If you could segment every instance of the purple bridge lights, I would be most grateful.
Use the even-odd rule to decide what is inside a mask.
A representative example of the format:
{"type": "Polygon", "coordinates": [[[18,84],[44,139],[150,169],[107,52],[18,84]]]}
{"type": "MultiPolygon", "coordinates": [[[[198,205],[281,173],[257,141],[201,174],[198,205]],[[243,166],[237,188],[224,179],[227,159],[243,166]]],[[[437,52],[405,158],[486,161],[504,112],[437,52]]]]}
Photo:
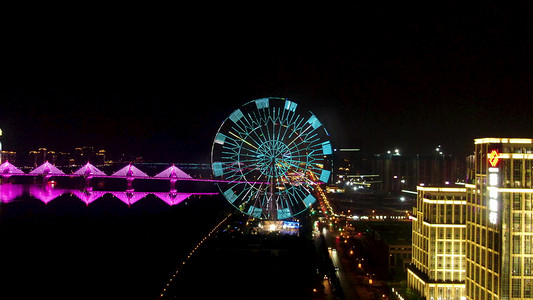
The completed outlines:
{"type": "MultiPolygon", "coordinates": [[[[240,181],[234,181],[211,179],[200,179],[194,178],[173,164],[169,167],[156,175],[150,176],[132,164],[128,164],[119,170],[109,175],[88,162],[77,170],[69,174],[66,173],[50,163],[48,161],[32,170],[27,174],[12,164],[7,161],[0,165],[0,178],[9,178],[13,176],[28,176],[41,177],[47,180],[53,177],[85,178],[86,184],[84,190],[63,189],[54,187],[49,185],[37,186],[31,186],[28,191],[19,185],[7,183],[0,184],[0,203],[7,203],[13,201],[25,192],[47,204],[58,197],[66,193],[70,193],[78,198],[87,205],[89,205],[96,200],[109,193],[124,203],[129,206],[144,198],[148,195],[152,194],[169,205],[177,205],[192,196],[213,195],[217,195],[220,193],[185,193],[177,192],[175,185],[177,181],[193,181],[219,183],[221,182],[232,183],[245,183],[240,181]],[[122,178],[127,180],[127,187],[125,191],[93,191],[89,181],[93,178],[122,178]],[[135,192],[132,186],[132,182],[136,179],[155,180],[167,180],[171,183],[169,192],[135,192]]],[[[269,184],[269,182],[246,182],[250,184],[269,184]]]]}
{"type": "Polygon", "coordinates": [[[54,166],[47,161],[45,163],[31,171],[30,171],[29,175],[41,175],[47,177],[56,176],[60,176],[65,175],[65,173],[54,166]]]}
{"type": "Polygon", "coordinates": [[[177,205],[189,198],[193,196],[207,196],[218,195],[218,193],[191,193],[165,192],[146,192],[124,191],[102,191],[82,190],[66,189],[56,188],[50,185],[33,185],[27,186],[16,184],[2,184],[0,187],[0,203],[9,203],[15,201],[20,197],[27,194],[39,200],[45,204],[48,204],[55,199],[65,194],[71,194],[77,198],[88,206],[97,200],[103,198],[98,201],[112,201],[112,198],[106,197],[102,197],[106,194],[110,194],[125,204],[130,206],[151,194],[156,196],[155,199],[159,199],[171,206],[177,205]]]}
{"type": "Polygon", "coordinates": [[[25,175],[25,173],[7,161],[0,165],[0,175],[7,178],[12,176],[13,175],[25,175]]]}
{"type": "Polygon", "coordinates": [[[102,178],[126,178],[130,184],[135,179],[143,179],[170,180],[172,189],[176,181],[195,181],[219,183],[237,183],[260,184],[270,184],[270,182],[253,182],[233,180],[201,179],[192,177],[174,165],[173,165],[154,176],[150,176],[130,163],[130,164],[115,172],[111,175],[108,175],[90,163],[89,162],[76,171],[71,174],[65,174],[64,172],[48,162],[48,161],[34,169],[27,174],[22,171],[7,161],[0,165],[0,177],[8,178],[12,176],[41,176],[47,179],[51,177],[82,177],[88,179],[97,177],[102,178]]]}
{"type": "Polygon", "coordinates": [[[103,171],[99,170],[99,169],[88,162],[87,163],[87,164],[82,167],[72,174],[76,175],[88,177],[99,176],[107,176],[103,171]]]}
{"type": "Polygon", "coordinates": [[[108,175],[93,165],[89,162],[71,174],[66,174],[61,170],[48,162],[48,161],[32,170],[27,174],[12,164],[7,161],[0,165],[0,176],[6,178],[13,176],[43,176],[47,178],[55,176],[81,177],[88,178],[98,177],[107,178],[125,178],[129,180],[140,179],[155,179],[170,180],[171,182],[175,182],[179,180],[209,181],[211,180],[195,179],[174,165],[152,177],[148,175],[130,163],[130,164],[113,173],[112,175],[108,175]]]}
{"type": "Polygon", "coordinates": [[[57,188],[52,185],[32,185],[26,188],[21,185],[8,183],[0,184],[0,203],[8,203],[14,201],[24,194],[28,194],[46,204],[50,202],[63,194],[68,193],[76,197],[88,206],[89,205],[106,194],[110,194],[125,204],[130,206],[151,194],[155,195],[159,199],[171,206],[179,204],[191,196],[201,196],[218,195],[218,193],[197,193],[193,192],[185,193],[178,193],[175,187],[175,183],[182,180],[189,181],[220,182],[220,180],[202,179],[195,179],[183,171],[173,164],[163,171],[153,176],[150,176],[138,168],[131,164],[127,165],[110,175],[108,175],[98,168],[88,162],[77,170],[68,175],[58,168],[48,162],[37,167],[28,173],[26,173],[7,161],[0,165],[0,177],[5,178],[9,178],[13,176],[41,176],[47,180],[53,177],[77,177],[86,179],[86,184],[84,190],[67,189],[57,188]],[[132,187],[132,181],[136,179],[170,180],[170,192],[136,192],[132,187]],[[90,185],[91,178],[123,178],[127,180],[127,189],[124,191],[94,191],[90,185]]]}

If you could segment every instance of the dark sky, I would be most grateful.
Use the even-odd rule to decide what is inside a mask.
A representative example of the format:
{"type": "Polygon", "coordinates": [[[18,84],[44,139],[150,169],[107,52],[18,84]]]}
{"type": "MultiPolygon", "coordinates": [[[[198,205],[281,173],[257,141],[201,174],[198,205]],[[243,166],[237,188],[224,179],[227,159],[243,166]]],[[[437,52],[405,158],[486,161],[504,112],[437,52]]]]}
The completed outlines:
{"type": "Polygon", "coordinates": [[[269,96],[288,97],[313,111],[331,133],[335,147],[360,146],[365,153],[375,153],[398,147],[405,153],[428,153],[440,144],[450,153],[463,157],[472,150],[472,138],[486,136],[533,137],[533,17],[531,5],[499,5],[430,4],[414,2],[389,3],[370,1],[374,4],[329,5],[325,4],[251,6],[201,3],[170,7],[104,7],[74,8],[69,12],[20,11],[3,26],[0,67],[0,125],[4,149],[25,152],[40,147],[68,151],[79,145],[91,145],[115,152],[134,152],[156,160],[199,161],[207,159],[217,127],[234,109],[253,99],[269,96]]]}

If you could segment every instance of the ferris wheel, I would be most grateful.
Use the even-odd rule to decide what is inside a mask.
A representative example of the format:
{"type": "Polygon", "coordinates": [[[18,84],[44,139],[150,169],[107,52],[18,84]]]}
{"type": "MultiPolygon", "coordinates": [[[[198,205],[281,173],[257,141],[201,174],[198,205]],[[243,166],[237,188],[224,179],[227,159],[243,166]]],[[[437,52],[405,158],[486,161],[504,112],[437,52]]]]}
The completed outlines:
{"type": "Polygon", "coordinates": [[[274,220],[280,220],[292,217],[304,211],[317,200],[312,194],[313,186],[318,182],[327,183],[330,177],[332,148],[327,131],[314,114],[309,111],[301,109],[298,104],[285,98],[270,97],[250,101],[231,113],[219,128],[213,143],[211,157],[212,168],[214,176],[222,181],[217,184],[224,197],[236,208],[242,212],[255,218],[274,220]]]}

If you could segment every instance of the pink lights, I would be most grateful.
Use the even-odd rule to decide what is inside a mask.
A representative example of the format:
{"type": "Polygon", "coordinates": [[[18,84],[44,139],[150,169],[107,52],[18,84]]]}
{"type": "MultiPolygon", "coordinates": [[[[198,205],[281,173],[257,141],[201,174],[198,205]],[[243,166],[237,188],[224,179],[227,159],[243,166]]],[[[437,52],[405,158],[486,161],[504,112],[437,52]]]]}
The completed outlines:
{"type": "Polygon", "coordinates": [[[130,164],[126,166],[112,174],[112,176],[122,177],[131,178],[144,178],[149,177],[148,175],[137,168],[130,163],[130,164]]]}
{"type": "Polygon", "coordinates": [[[148,195],[150,193],[144,192],[124,191],[120,191],[116,192],[109,192],[113,195],[129,206],[148,195]]]}
{"type": "Polygon", "coordinates": [[[47,204],[51,201],[65,193],[65,189],[59,189],[51,187],[53,186],[47,185],[31,185],[29,189],[30,195],[40,200],[44,203],[47,204]]]}
{"type": "Polygon", "coordinates": [[[65,173],[56,167],[51,164],[47,161],[45,163],[30,172],[29,174],[36,175],[43,175],[47,176],[58,175],[65,175],[65,173]]]}
{"type": "Polygon", "coordinates": [[[99,198],[103,196],[106,192],[102,191],[82,190],[74,190],[72,193],[87,205],[87,206],[94,201],[99,198]]]}
{"type": "MultiPolygon", "coordinates": [[[[45,204],[49,203],[60,196],[69,193],[76,197],[88,206],[96,200],[101,198],[106,194],[111,194],[127,205],[130,206],[151,194],[157,197],[151,197],[150,201],[157,199],[161,199],[170,206],[177,205],[192,196],[211,196],[218,195],[218,193],[179,193],[175,191],[167,192],[136,192],[132,190],[122,191],[104,191],[82,190],[77,190],[56,188],[47,184],[34,184],[30,185],[10,184],[0,184],[0,203],[9,203],[15,201],[24,195],[29,195],[41,201],[45,204]]],[[[101,201],[107,201],[105,199],[101,201]]]]}
{"type": "Polygon", "coordinates": [[[111,175],[108,175],[93,165],[88,162],[77,170],[70,174],[66,174],[62,171],[47,161],[27,174],[22,171],[7,161],[0,165],[0,176],[7,178],[15,175],[20,176],[42,176],[45,178],[49,178],[53,176],[64,177],[80,177],[86,179],[86,185],[83,190],[63,189],[54,187],[54,184],[42,184],[22,185],[6,183],[0,185],[0,203],[9,203],[26,194],[38,199],[44,203],[47,204],[65,193],[69,193],[79,199],[88,206],[99,198],[110,199],[102,196],[109,193],[116,197],[128,206],[132,205],[151,194],[155,196],[151,199],[160,199],[171,206],[179,204],[191,196],[216,195],[219,193],[178,193],[175,188],[175,182],[182,181],[222,182],[221,180],[203,179],[195,179],[174,165],[171,166],[152,177],[131,164],[125,166],[111,175]],[[126,178],[128,183],[126,191],[94,191],[90,185],[89,181],[91,177],[110,178],[126,178]],[[171,184],[169,192],[134,192],[132,185],[132,181],[137,179],[169,180],[171,184]]]}
{"type": "Polygon", "coordinates": [[[0,165],[0,175],[4,177],[9,177],[13,175],[24,175],[24,172],[19,169],[7,161],[0,165]]]}
{"type": "Polygon", "coordinates": [[[172,166],[154,176],[156,178],[167,178],[176,179],[183,178],[192,179],[192,177],[181,170],[173,164],[172,166]]]}
{"type": "Polygon", "coordinates": [[[33,170],[28,174],[26,174],[14,166],[6,163],[0,165],[0,176],[5,177],[9,177],[14,175],[23,176],[44,176],[45,178],[49,178],[53,176],[64,176],[73,177],[77,176],[89,179],[93,177],[112,178],[124,178],[128,180],[128,184],[131,185],[131,181],[135,179],[147,179],[168,180],[172,183],[179,181],[194,181],[218,183],[245,183],[254,185],[257,184],[270,184],[270,182],[260,181],[256,182],[250,181],[221,180],[215,179],[193,178],[174,165],[152,177],[130,164],[117,171],[111,175],[106,175],[105,173],[89,163],[88,163],[73,173],[71,174],[66,174],[62,171],[48,162],[47,162],[33,170]]]}
{"type": "Polygon", "coordinates": [[[21,185],[7,184],[4,184],[0,185],[0,202],[4,203],[8,203],[13,201],[23,195],[23,186],[21,185]]]}
{"type": "Polygon", "coordinates": [[[97,168],[88,162],[87,163],[87,164],[82,167],[72,174],[75,174],[73,175],[88,176],[106,176],[106,174],[102,171],[97,168]]]}
{"type": "Polygon", "coordinates": [[[157,193],[154,193],[155,195],[166,203],[171,206],[176,205],[180,203],[192,195],[192,193],[184,193],[170,192],[168,193],[161,192],[157,193]]]}

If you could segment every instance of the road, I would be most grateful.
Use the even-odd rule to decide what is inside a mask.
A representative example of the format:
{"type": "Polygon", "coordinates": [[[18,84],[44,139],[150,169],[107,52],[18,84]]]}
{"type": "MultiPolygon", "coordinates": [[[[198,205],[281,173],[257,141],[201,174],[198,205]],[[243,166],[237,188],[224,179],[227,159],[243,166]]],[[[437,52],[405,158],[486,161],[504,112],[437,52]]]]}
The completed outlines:
{"type": "Polygon", "coordinates": [[[328,229],[324,228],[322,232],[331,258],[336,270],[336,274],[339,280],[342,289],[347,300],[388,299],[387,297],[382,295],[379,287],[383,285],[380,281],[373,279],[373,282],[370,286],[369,280],[372,275],[364,272],[364,270],[358,267],[354,259],[350,255],[345,252],[335,234],[331,233],[328,229]]]}

